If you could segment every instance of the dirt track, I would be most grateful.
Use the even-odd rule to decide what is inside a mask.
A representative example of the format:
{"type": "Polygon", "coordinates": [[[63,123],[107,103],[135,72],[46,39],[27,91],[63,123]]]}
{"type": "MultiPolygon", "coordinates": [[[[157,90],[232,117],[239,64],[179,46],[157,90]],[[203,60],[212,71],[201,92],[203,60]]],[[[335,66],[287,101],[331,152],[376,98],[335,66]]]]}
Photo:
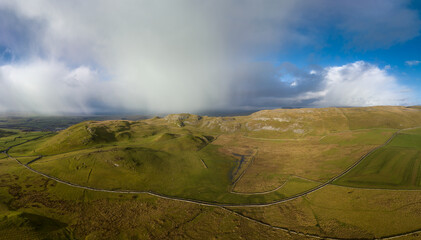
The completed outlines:
{"type": "Polygon", "coordinates": [[[112,190],[90,187],[80,185],[65,181],[38,171],[22,163],[17,159],[10,155],[8,152],[11,148],[25,143],[39,139],[40,137],[9,147],[5,152],[9,158],[14,159],[18,163],[29,170],[35,173],[63,184],[71,186],[77,188],[89,190],[94,191],[114,193],[141,194],[147,194],[167,199],[190,203],[200,204],[206,206],[231,207],[259,207],[275,205],[284,202],[290,201],[306,195],[321,189],[330,184],[334,181],[345,175],[355,167],[369,155],[373,152],[382,147],[386,145],[400,132],[408,129],[403,129],[394,133],[386,142],[379,146],[373,149],[364,155],[357,161],[340,174],[325,182],[313,188],[295,195],[272,202],[268,203],[246,204],[225,204],[214,202],[209,202],[191,199],[187,199],[178,197],[170,196],[150,191],[122,190],[112,190]]]}
{"type": "MultiPolygon", "coordinates": [[[[255,204],[223,204],[175,197],[169,196],[148,191],[117,190],[111,190],[89,187],[76,184],[65,181],[38,171],[24,164],[9,154],[8,151],[13,147],[21,145],[25,143],[39,139],[41,136],[10,147],[4,152],[9,158],[14,159],[17,163],[31,171],[42,176],[72,187],[94,191],[111,193],[142,194],[147,194],[165,199],[207,206],[221,207],[226,210],[236,215],[262,225],[287,232],[291,234],[317,239],[327,239],[338,240],[349,239],[347,238],[335,238],[299,232],[285,228],[270,225],[270,224],[245,216],[226,207],[234,208],[237,207],[261,207],[274,205],[296,199],[321,189],[348,173],[373,152],[391,142],[397,134],[404,130],[415,129],[413,128],[406,129],[402,129],[394,133],[386,142],[370,151],[364,155],[357,161],[341,173],[328,181],[316,187],[293,196],[269,203],[255,204]]],[[[404,233],[373,239],[393,239],[407,236],[418,233],[421,233],[421,230],[418,230],[410,232],[404,233]]]]}

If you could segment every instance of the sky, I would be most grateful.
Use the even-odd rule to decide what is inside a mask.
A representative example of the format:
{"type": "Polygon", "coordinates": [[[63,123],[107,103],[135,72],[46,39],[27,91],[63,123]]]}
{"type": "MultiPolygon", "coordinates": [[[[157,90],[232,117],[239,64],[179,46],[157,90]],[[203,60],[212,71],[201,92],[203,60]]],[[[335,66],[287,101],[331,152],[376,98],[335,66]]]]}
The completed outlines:
{"type": "Polygon", "coordinates": [[[361,0],[347,1],[325,0],[264,0],[260,1],[244,0],[120,0],[0,0],[0,113],[28,113],[54,115],[64,115],[130,113],[143,114],[188,112],[195,113],[218,111],[243,111],[290,107],[341,107],[391,105],[421,105],[421,1],[399,0],[361,0]]]}

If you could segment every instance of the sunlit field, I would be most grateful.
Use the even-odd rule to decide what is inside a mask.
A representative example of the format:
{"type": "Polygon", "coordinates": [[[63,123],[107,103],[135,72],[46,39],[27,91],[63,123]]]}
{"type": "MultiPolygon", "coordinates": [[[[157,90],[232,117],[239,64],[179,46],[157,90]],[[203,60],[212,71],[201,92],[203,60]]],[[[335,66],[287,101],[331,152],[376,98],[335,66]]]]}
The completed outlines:
{"type": "Polygon", "coordinates": [[[10,239],[62,238],[69,239],[110,237],[108,238],[185,238],[202,235],[213,236],[272,238],[290,238],[294,239],[320,237],[345,238],[379,238],[416,232],[419,227],[418,200],[421,196],[419,189],[419,158],[421,111],[415,108],[393,107],[350,109],[277,110],[260,112],[248,116],[220,118],[183,114],[137,121],[85,121],[58,132],[25,132],[11,129],[2,131],[1,144],[4,152],[0,155],[1,182],[0,231],[10,239]],[[389,121],[373,123],[370,119],[355,122],[348,120],[368,113],[376,119],[378,115],[390,116],[389,121]],[[323,127],[319,123],[338,113],[348,116],[344,122],[337,121],[323,127]],[[280,118],[289,119],[289,124],[277,125],[280,118]],[[213,227],[201,227],[205,223],[214,222],[213,227]],[[268,130],[281,127],[285,130],[268,130]],[[298,124],[293,118],[301,119],[298,124]],[[399,112],[400,118],[393,118],[399,112]]]}

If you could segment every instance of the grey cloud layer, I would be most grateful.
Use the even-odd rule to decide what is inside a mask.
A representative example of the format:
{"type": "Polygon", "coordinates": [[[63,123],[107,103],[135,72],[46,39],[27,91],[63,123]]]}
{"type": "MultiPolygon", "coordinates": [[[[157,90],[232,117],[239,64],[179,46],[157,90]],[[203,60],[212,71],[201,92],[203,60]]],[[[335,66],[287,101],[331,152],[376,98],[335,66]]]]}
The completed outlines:
{"type": "MultiPolygon", "coordinates": [[[[328,84],[329,69],[313,68],[304,70],[288,64],[278,66],[259,60],[272,53],[281,53],[291,47],[323,45],[324,40],[321,33],[330,27],[329,22],[335,22],[334,28],[349,39],[350,46],[364,49],[378,47],[373,44],[382,38],[381,48],[410,39],[419,34],[420,22],[416,12],[407,9],[404,1],[358,1],[351,4],[344,1],[225,1],[61,1],[16,1],[0,0],[2,15],[0,43],[22,58],[19,62],[4,63],[0,70],[0,82],[1,86],[0,111],[36,111],[44,113],[61,113],[94,112],[106,109],[126,111],[173,112],[188,111],[192,112],[223,109],[272,107],[283,106],[335,105],[339,101],[329,92],[340,91],[328,84]],[[293,83],[284,79],[285,75],[293,76],[293,83]]],[[[342,67],[362,73],[351,75],[362,80],[363,72],[378,69],[376,77],[389,82],[397,82],[394,78],[378,67],[360,62],[360,68],[352,68],[350,64],[342,67]]],[[[387,100],[388,104],[401,104],[406,101],[400,93],[390,87],[384,90],[393,102],[387,100]]],[[[381,104],[386,102],[378,99],[374,102],[368,94],[358,102],[344,100],[342,104],[381,104]]],[[[345,74],[337,75],[346,79],[335,82],[356,81],[345,74]]]]}

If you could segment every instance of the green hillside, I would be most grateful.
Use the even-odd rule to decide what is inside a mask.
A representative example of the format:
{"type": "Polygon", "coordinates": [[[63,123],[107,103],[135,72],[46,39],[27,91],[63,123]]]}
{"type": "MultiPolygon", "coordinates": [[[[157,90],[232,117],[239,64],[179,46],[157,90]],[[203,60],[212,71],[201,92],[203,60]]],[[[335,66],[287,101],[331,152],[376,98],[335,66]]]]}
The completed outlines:
{"type": "Polygon", "coordinates": [[[404,190],[421,190],[421,127],[421,109],[414,107],[370,107],[366,108],[280,109],[259,111],[248,116],[230,117],[212,117],[189,114],[172,114],[165,117],[134,121],[121,120],[85,121],[58,132],[24,132],[16,130],[2,130],[0,139],[0,234],[8,239],[177,239],[192,238],[199,239],[217,235],[223,239],[236,239],[240,237],[247,239],[304,239],[332,237],[349,239],[386,237],[419,230],[421,192],[404,190]]]}
{"type": "Polygon", "coordinates": [[[401,132],[386,146],[376,151],[368,157],[358,166],[338,181],[337,184],[351,186],[373,188],[411,189],[421,189],[421,128],[419,128],[401,132]]]}
{"type": "Polygon", "coordinates": [[[310,189],[338,175],[367,152],[386,141],[396,130],[421,125],[421,111],[414,108],[394,107],[362,108],[290,109],[265,110],[243,117],[204,117],[188,114],[172,114],[165,117],[136,121],[88,121],[77,124],[50,137],[26,143],[11,149],[10,153],[15,156],[42,156],[35,161],[23,160],[29,163],[31,168],[68,182],[89,187],[112,190],[151,191],[160,194],[203,201],[231,204],[262,203],[277,201],[310,189]],[[309,182],[297,191],[286,191],[297,176],[309,182]],[[251,195],[246,193],[263,192],[267,194],[251,195]],[[282,185],[286,186],[278,189],[282,185]]]}

